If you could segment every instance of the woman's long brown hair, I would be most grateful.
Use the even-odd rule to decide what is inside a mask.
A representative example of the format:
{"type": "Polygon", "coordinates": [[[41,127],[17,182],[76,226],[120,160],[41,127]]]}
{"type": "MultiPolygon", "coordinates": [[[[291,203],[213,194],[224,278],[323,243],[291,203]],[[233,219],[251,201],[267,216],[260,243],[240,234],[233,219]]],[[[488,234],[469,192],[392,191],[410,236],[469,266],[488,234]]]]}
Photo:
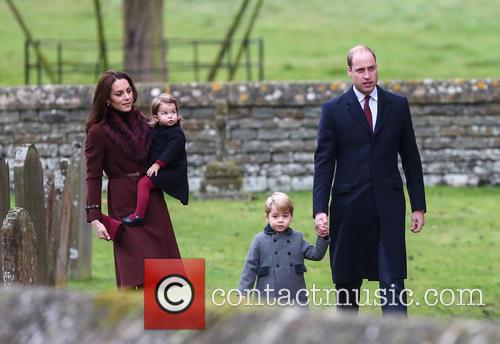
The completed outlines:
{"type": "Polygon", "coordinates": [[[111,92],[112,85],[116,80],[125,79],[129,82],[133,92],[134,99],[133,103],[135,103],[137,99],[137,93],[136,88],[130,76],[123,72],[108,70],[101,75],[97,83],[90,112],[89,113],[86,124],[86,133],[92,125],[101,121],[105,118],[108,108],[107,102],[108,102],[111,92]]]}

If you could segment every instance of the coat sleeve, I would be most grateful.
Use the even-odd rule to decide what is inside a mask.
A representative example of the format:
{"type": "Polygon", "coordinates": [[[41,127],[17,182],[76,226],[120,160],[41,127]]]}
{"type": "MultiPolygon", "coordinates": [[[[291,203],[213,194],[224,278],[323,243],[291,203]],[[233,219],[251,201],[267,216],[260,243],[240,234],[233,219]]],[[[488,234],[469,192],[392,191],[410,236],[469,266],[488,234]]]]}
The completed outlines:
{"type": "Polygon", "coordinates": [[[324,213],[328,214],[329,204],[329,200],[336,162],[336,138],[332,112],[328,104],[324,104],[322,108],[317,137],[317,146],[314,157],[314,170],[313,193],[313,217],[318,213],[324,213]]]}
{"type": "Polygon", "coordinates": [[[326,251],[329,246],[329,239],[322,239],[324,238],[318,236],[316,241],[316,245],[314,246],[310,244],[304,239],[302,238],[303,243],[302,244],[302,250],[304,254],[304,258],[306,259],[318,261],[322,259],[325,255],[326,251]]]}
{"type": "Polygon", "coordinates": [[[401,158],[402,165],[406,179],[408,193],[409,195],[412,211],[419,210],[426,211],[426,206],[424,185],[423,178],[422,166],[412,123],[410,111],[407,99],[404,97],[403,112],[403,132],[400,141],[399,153],[401,158]]]}
{"type": "Polygon", "coordinates": [[[238,289],[242,292],[248,290],[253,289],[256,279],[258,270],[260,266],[260,258],[259,241],[257,237],[255,237],[250,247],[246,260],[244,264],[243,271],[240,280],[238,289]]]}
{"type": "Polygon", "coordinates": [[[170,136],[167,142],[164,150],[161,154],[158,159],[165,163],[167,167],[174,161],[182,154],[186,154],[185,149],[186,141],[184,133],[181,130],[170,136]]]}
{"type": "Polygon", "coordinates": [[[99,219],[102,213],[101,208],[102,177],[103,175],[104,149],[104,134],[101,127],[97,124],[91,127],[86,135],[85,146],[86,168],[87,196],[86,211],[87,209],[87,222],[91,222],[95,219],[99,219]]]}

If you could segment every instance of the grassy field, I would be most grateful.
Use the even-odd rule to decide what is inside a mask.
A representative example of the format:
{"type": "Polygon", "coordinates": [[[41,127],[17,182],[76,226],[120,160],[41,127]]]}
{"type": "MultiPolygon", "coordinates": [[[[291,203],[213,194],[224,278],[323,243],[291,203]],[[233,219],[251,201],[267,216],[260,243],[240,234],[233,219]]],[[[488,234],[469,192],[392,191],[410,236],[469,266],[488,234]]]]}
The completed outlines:
{"type": "MultiPolygon", "coordinates": [[[[495,78],[499,76],[500,50],[494,48],[500,45],[500,22],[497,17],[500,7],[500,2],[485,0],[470,1],[462,0],[413,0],[407,1],[385,0],[373,7],[373,2],[364,0],[338,1],[317,0],[289,2],[278,0],[266,0],[255,28],[254,37],[263,37],[265,41],[265,77],[269,80],[332,80],[345,79],[345,56],[348,49],[359,42],[369,45],[377,51],[381,79],[466,78],[495,78]]],[[[80,39],[95,40],[96,25],[91,1],[71,2],[60,0],[41,1],[34,0],[23,0],[16,3],[33,35],[39,39],[80,39]]],[[[212,0],[208,1],[180,0],[165,1],[165,36],[169,38],[201,38],[222,39],[241,1],[232,0],[212,0]]],[[[3,0],[0,4],[0,35],[2,42],[0,49],[0,85],[23,84],[23,54],[24,37],[6,4],[3,0]]],[[[120,41],[122,36],[122,20],[121,0],[102,1],[105,20],[105,31],[108,39],[120,41]]],[[[73,59],[92,63],[96,62],[96,55],[81,51],[73,59]]],[[[191,59],[190,51],[172,51],[171,59],[187,61],[191,59]]],[[[174,69],[171,81],[192,81],[192,74],[177,73],[174,69]]],[[[94,83],[94,75],[78,79],[66,78],[65,82],[94,83]]],[[[205,51],[201,53],[207,61],[212,61],[216,51],[205,51]]],[[[115,52],[112,59],[120,60],[121,53],[115,52]]]]}
{"type": "MultiPolygon", "coordinates": [[[[477,288],[482,289],[484,306],[413,306],[409,308],[410,315],[428,315],[448,317],[500,318],[500,252],[499,211],[500,188],[467,188],[429,187],[427,191],[428,204],[427,223],[422,233],[417,235],[408,232],[407,238],[408,268],[409,279],[405,285],[414,291],[414,300],[422,302],[425,291],[431,288],[441,291],[447,289],[477,288]]],[[[182,256],[186,258],[206,258],[207,304],[213,290],[217,288],[231,289],[237,287],[244,260],[252,237],[264,227],[263,204],[266,194],[256,194],[253,201],[194,200],[185,208],[171,198],[167,199],[182,256]]],[[[115,289],[111,243],[94,240],[93,276],[91,280],[70,283],[69,289],[95,291],[111,291],[115,289]]],[[[313,222],[310,216],[311,206],[311,192],[295,192],[290,194],[295,204],[296,212],[292,227],[303,232],[309,242],[314,240],[313,222]]],[[[306,280],[308,287],[327,288],[332,287],[328,257],[319,262],[306,262],[308,269],[306,280]]],[[[364,307],[360,313],[381,313],[377,307],[364,307]]],[[[451,294],[447,290],[443,295],[444,303],[451,303],[451,294]]],[[[372,290],[378,286],[375,282],[363,284],[372,290]]],[[[480,303],[476,297],[473,303],[480,303]]]]}

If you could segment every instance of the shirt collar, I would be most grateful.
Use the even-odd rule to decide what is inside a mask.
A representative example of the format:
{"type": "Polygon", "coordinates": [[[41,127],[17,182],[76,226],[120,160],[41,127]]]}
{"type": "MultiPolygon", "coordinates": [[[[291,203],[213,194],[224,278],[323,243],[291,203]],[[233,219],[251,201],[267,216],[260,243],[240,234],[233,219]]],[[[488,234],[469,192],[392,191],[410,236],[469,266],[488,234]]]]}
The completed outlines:
{"type": "MultiPolygon", "coordinates": [[[[353,89],[357,99],[358,99],[358,102],[364,102],[365,96],[364,94],[357,90],[355,86],[353,86],[353,89]]],[[[377,87],[375,87],[373,91],[370,93],[370,97],[376,101],[377,103],[378,101],[378,94],[377,87]]]]}
{"type": "MultiPolygon", "coordinates": [[[[271,228],[269,224],[268,223],[264,229],[264,233],[268,235],[272,235],[277,233],[271,228]]],[[[283,233],[286,235],[290,235],[294,232],[293,231],[289,226],[283,233]]]]}

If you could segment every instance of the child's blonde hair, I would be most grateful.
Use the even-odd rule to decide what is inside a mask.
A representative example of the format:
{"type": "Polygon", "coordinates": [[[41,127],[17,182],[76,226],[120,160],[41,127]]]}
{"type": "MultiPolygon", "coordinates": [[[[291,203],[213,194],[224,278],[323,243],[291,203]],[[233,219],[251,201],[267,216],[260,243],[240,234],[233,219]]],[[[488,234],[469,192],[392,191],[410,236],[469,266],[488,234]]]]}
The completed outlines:
{"type": "Polygon", "coordinates": [[[174,104],[176,108],[177,116],[179,121],[182,121],[183,119],[182,115],[179,112],[179,105],[177,99],[172,95],[167,93],[163,93],[153,99],[150,110],[152,115],[153,115],[153,120],[149,123],[153,125],[154,125],[158,124],[157,117],[158,110],[161,104],[174,104]]]}
{"type": "Polygon", "coordinates": [[[265,200],[265,213],[266,217],[268,217],[271,210],[271,208],[274,204],[278,210],[283,212],[288,211],[290,212],[290,215],[293,215],[294,206],[291,200],[285,193],[279,192],[275,192],[265,200]]]}

